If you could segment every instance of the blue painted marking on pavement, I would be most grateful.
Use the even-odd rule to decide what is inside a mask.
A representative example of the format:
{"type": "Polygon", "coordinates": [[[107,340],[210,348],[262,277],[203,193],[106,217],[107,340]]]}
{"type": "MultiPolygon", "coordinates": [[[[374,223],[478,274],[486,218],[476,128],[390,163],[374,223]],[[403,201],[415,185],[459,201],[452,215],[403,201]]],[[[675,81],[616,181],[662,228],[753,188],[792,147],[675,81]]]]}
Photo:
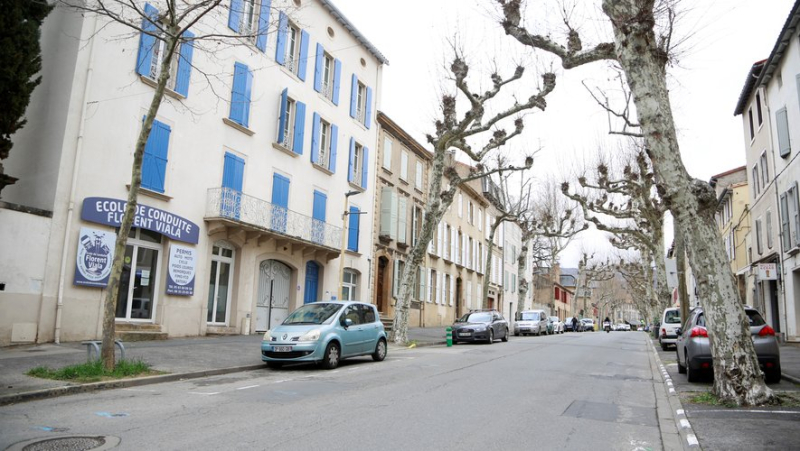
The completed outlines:
{"type": "Polygon", "coordinates": [[[119,413],[99,412],[95,412],[96,415],[109,418],[118,417],[126,417],[130,414],[124,413],[119,413]]]}

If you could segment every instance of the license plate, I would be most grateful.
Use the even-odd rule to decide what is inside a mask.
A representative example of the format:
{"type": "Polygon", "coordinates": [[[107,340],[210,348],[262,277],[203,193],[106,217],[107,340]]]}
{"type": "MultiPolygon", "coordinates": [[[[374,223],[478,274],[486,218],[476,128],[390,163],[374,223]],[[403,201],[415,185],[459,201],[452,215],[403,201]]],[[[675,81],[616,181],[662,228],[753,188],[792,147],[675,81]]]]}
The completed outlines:
{"type": "Polygon", "coordinates": [[[292,350],[292,346],[274,346],[273,348],[274,352],[291,352],[292,350]]]}
{"type": "Polygon", "coordinates": [[[462,336],[471,336],[472,334],[473,333],[466,332],[462,332],[457,335],[462,336]]]}

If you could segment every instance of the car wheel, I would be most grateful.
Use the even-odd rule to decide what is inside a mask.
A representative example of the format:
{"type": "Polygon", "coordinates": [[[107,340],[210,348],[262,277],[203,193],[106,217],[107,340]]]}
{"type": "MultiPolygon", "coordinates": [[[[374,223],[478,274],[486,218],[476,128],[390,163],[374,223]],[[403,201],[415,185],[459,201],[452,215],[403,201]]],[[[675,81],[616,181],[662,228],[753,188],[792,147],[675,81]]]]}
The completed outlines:
{"type": "Polygon", "coordinates": [[[372,357],[374,361],[383,361],[387,354],[387,345],[385,339],[379,339],[372,357]]]}
{"type": "Polygon", "coordinates": [[[502,341],[504,342],[508,342],[509,338],[509,332],[507,328],[505,330],[504,336],[503,334],[502,341]]]}
{"type": "Polygon", "coordinates": [[[520,335],[517,331],[516,333],[515,331],[514,336],[519,336],[520,335]]]}
{"type": "Polygon", "coordinates": [[[661,349],[664,351],[667,351],[668,349],[668,345],[664,343],[660,342],[661,349]]]}
{"type": "Polygon", "coordinates": [[[765,372],[765,382],[769,384],[778,383],[781,381],[781,370],[778,364],[777,367],[765,372]]]}
{"type": "Polygon", "coordinates": [[[322,367],[326,369],[334,369],[338,366],[340,359],[340,349],[338,344],[334,342],[330,342],[327,346],[325,350],[321,364],[322,367]]]}
{"type": "Polygon", "coordinates": [[[489,331],[488,340],[488,344],[492,344],[494,340],[493,331],[494,330],[490,328],[489,331]]]}
{"type": "Polygon", "coordinates": [[[266,364],[268,368],[274,369],[278,369],[282,368],[283,364],[282,362],[268,361],[267,360],[266,364]]]}
{"type": "Polygon", "coordinates": [[[688,382],[701,382],[701,374],[699,370],[692,369],[689,363],[688,354],[686,357],[686,370],[687,378],[688,382]]]}
{"type": "Polygon", "coordinates": [[[680,355],[676,346],[676,356],[678,368],[678,373],[681,374],[686,374],[687,370],[686,367],[681,364],[680,355]]]}

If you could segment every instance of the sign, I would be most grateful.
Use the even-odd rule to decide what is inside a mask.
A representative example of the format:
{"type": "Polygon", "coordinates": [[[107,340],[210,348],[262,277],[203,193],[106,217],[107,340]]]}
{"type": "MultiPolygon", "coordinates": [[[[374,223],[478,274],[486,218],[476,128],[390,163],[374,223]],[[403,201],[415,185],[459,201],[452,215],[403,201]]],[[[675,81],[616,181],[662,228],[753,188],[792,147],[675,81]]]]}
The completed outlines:
{"type": "MultiPolygon", "coordinates": [[[[138,204],[136,210],[133,226],[157,232],[174,240],[195,244],[199,242],[199,227],[193,222],[169,212],[145,205],[138,204]]],[[[121,225],[127,201],[117,199],[94,197],[84,198],[81,219],[91,222],[117,227],[121,225]]]]}
{"type": "Polygon", "coordinates": [[[777,280],[777,265],[774,263],[758,263],[758,280],[777,280]]]}
{"type": "Polygon", "coordinates": [[[193,296],[196,268],[196,253],[195,249],[175,244],[171,244],[170,249],[167,276],[167,282],[166,293],[175,295],[188,296],[193,296]]]}
{"type": "Polygon", "coordinates": [[[112,266],[116,236],[114,232],[105,231],[82,227],[80,231],[74,279],[73,284],[94,287],[106,287],[112,266]]]}

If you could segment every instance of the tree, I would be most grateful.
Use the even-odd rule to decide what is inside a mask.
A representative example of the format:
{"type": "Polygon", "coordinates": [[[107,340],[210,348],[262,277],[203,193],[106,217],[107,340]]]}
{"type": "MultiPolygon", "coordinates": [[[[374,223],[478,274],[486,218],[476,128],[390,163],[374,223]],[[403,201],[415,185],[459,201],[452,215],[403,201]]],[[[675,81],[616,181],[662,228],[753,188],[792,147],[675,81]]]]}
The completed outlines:
{"type": "Polygon", "coordinates": [[[40,42],[40,28],[44,20],[53,8],[43,0],[0,0],[0,10],[4,11],[0,18],[0,25],[3,31],[0,41],[0,59],[5,62],[0,69],[0,95],[2,95],[4,107],[0,113],[0,193],[4,187],[15,183],[17,179],[4,173],[2,161],[8,157],[12,148],[11,136],[25,125],[26,121],[23,117],[33,91],[41,82],[41,76],[33,77],[41,71],[42,64],[40,42]]]}
{"type": "Polygon", "coordinates": [[[530,33],[522,23],[522,0],[496,0],[502,10],[501,24],[506,33],[524,45],[545,51],[558,58],[565,70],[600,61],[616,63],[623,72],[635,106],[637,135],[643,137],[658,182],[659,194],[671,212],[677,227],[683,235],[690,263],[695,272],[701,301],[704,308],[710,338],[715,378],[713,392],[723,400],[741,405],[756,405],[775,402],[775,395],[766,385],[757,360],[746,317],[714,218],[716,199],[714,191],[706,182],[691,177],[683,164],[671,109],[667,79],[667,66],[672,48],[672,23],[675,17],[675,0],[602,0],[602,9],[613,30],[613,42],[603,42],[585,50],[577,28],[572,27],[566,17],[567,45],[561,45],[547,34],[530,33]]]}
{"type": "MultiPolygon", "coordinates": [[[[173,0],[58,0],[61,5],[82,14],[94,15],[106,25],[114,23],[121,25],[142,36],[142,42],[149,41],[151,55],[160,53],[160,58],[154,63],[158,65],[155,89],[134,148],[130,187],[124,213],[116,239],[112,267],[105,293],[103,312],[103,332],[101,357],[104,367],[110,370],[115,366],[114,344],[115,332],[115,313],[127,240],[135,215],[142,178],[142,166],[145,147],[154,121],[164,97],[172,66],[179,58],[186,59],[183,49],[199,48],[197,42],[210,41],[220,44],[236,44],[245,39],[255,39],[267,35],[268,23],[260,20],[258,28],[251,33],[221,33],[217,26],[202,27],[203,33],[193,29],[208,15],[215,23],[226,23],[222,15],[228,16],[228,1],[223,5],[223,0],[195,0],[191,2],[173,0]],[[154,52],[157,47],[161,52],[154,52]]],[[[242,7],[242,2],[232,2],[232,4],[242,7]]],[[[97,34],[90,39],[99,39],[97,34]]]]}
{"type": "MultiPolygon", "coordinates": [[[[545,98],[555,88],[555,74],[543,73],[541,86],[523,101],[514,100],[511,104],[503,108],[493,108],[487,114],[487,108],[493,107],[498,95],[508,85],[521,79],[525,69],[518,65],[511,76],[505,79],[495,72],[491,76],[491,87],[482,93],[471,87],[468,81],[469,66],[463,56],[457,50],[449,70],[457,92],[444,94],[441,101],[441,118],[435,122],[435,135],[428,135],[428,141],[433,147],[433,157],[428,190],[429,199],[425,208],[421,233],[417,242],[410,251],[409,259],[402,273],[393,326],[393,341],[403,344],[407,342],[408,317],[415,276],[436,227],[454,198],[457,189],[460,185],[497,173],[499,169],[488,169],[483,162],[491,154],[522,133],[524,127],[523,112],[536,108],[543,110],[547,107],[545,98]],[[476,165],[467,173],[459,172],[452,153],[457,150],[476,165]],[[513,117],[513,129],[510,133],[501,127],[502,122],[513,117]],[[467,100],[463,108],[458,103],[459,94],[467,100]]],[[[533,158],[527,156],[523,165],[503,167],[504,171],[510,172],[531,167],[533,158]]]]}

